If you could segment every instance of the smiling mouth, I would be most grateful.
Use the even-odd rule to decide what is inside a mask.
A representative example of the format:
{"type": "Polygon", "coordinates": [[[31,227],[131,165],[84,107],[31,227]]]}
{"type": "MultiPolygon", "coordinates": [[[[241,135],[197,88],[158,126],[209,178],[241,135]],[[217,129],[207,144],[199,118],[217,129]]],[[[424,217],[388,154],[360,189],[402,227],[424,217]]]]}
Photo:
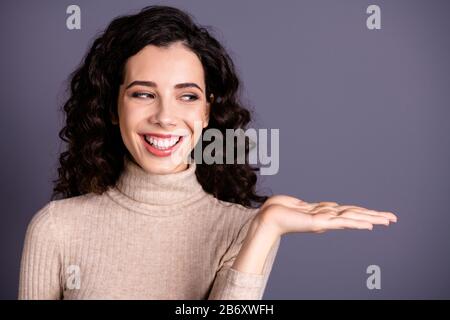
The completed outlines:
{"type": "Polygon", "coordinates": [[[145,141],[153,147],[158,149],[161,150],[168,150],[172,148],[177,144],[178,144],[182,137],[183,136],[171,136],[168,138],[164,138],[158,137],[151,135],[144,135],[144,137],[145,141]]]}
{"type": "Polygon", "coordinates": [[[180,146],[183,142],[187,135],[168,134],[152,133],[139,133],[145,148],[148,152],[154,156],[159,157],[167,157],[174,153],[180,146]]]}

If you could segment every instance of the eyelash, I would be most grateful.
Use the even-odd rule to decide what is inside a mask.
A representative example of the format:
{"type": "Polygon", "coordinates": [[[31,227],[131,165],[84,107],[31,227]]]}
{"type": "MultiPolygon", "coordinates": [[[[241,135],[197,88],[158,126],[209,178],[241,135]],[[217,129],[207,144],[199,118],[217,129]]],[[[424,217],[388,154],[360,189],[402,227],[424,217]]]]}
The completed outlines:
{"type": "MultiPolygon", "coordinates": [[[[154,95],[152,94],[147,93],[143,92],[136,92],[132,94],[132,96],[133,98],[144,99],[140,96],[145,95],[154,97],[154,95]]],[[[192,98],[194,99],[188,100],[186,101],[191,102],[198,100],[199,99],[197,95],[191,94],[185,94],[187,95],[183,95],[184,98],[184,96],[188,96],[192,98]]]]}

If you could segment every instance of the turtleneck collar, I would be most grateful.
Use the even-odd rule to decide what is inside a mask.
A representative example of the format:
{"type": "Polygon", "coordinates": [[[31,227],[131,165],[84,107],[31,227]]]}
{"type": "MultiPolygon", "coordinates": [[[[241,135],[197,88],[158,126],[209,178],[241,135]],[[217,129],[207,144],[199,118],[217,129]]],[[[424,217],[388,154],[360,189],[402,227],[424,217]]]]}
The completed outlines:
{"type": "Polygon", "coordinates": [[[198,181],[195,174],[196,168],[196,164],[193,160],[188,164],[188,168],[180,172],[165,174],[155,174],[146,172],[144,169],[126,156],[124,156],[124,168],[114,187],[109,189],[107,193],[112,199],[121,205],[131,210],[147,214],[161,216],[168,216],[181,214],[186,206],[195,205],[199,200],[207,195],[198,181]]]}

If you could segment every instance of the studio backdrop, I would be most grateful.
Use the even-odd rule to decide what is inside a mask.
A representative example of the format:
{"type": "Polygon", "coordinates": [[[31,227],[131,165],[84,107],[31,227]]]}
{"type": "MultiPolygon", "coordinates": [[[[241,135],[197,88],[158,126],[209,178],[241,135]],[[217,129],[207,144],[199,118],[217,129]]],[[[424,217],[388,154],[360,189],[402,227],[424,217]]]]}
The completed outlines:
{"type": "Polygon", "coordinates": [[[388,0],[224,1],[189,0],[183,1],[83,1],[9,1],[0,3],[0,136],[1,142],[0,299],[17,299],[20,263],[26,228],[35,212],[49,202],[60,154],[65,148],[57,134],[65,122],[60,108],[67,97],[68,76],[81,62],[93,39],[117,16],[135,13],[147,5],[160,4],[174,6],[190,13],[199,24],[208,26],[230,53],[242,81],[242,100],[255,111],[251,128],[266,129],[269,148],[264,163],[258,163],[267,170],[259,174],[258,189],[261,193],[290,195],[308,202],[330,201],[396,213],[399,222],[388,227],[376,226],[372,231],[360,230],[332,231],[321,234],[297,233],[283,235],[263,299],[359,299],[450,298],[450,18],[450,2],[443,0],[388,0]]]}

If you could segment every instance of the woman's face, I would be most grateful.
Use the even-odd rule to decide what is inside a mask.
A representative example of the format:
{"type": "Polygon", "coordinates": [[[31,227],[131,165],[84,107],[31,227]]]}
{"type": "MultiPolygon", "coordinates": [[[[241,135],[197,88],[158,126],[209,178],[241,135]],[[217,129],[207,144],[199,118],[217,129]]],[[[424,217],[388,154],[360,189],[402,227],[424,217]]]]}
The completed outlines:
{"type": "Polygon", "coordinates": [[[178,172],[187,169],[187,160],[201,134],[201,130],[208,124],[210,106],[206,99],[203,66],[197,56],[178,41],[165,48],[149,45],[127,60],[125,67],[124,83],[120,86],[118,100],[118,110],[120,131],[124,143],[137,164],[149,173],[162,174],[178,172]]]}

